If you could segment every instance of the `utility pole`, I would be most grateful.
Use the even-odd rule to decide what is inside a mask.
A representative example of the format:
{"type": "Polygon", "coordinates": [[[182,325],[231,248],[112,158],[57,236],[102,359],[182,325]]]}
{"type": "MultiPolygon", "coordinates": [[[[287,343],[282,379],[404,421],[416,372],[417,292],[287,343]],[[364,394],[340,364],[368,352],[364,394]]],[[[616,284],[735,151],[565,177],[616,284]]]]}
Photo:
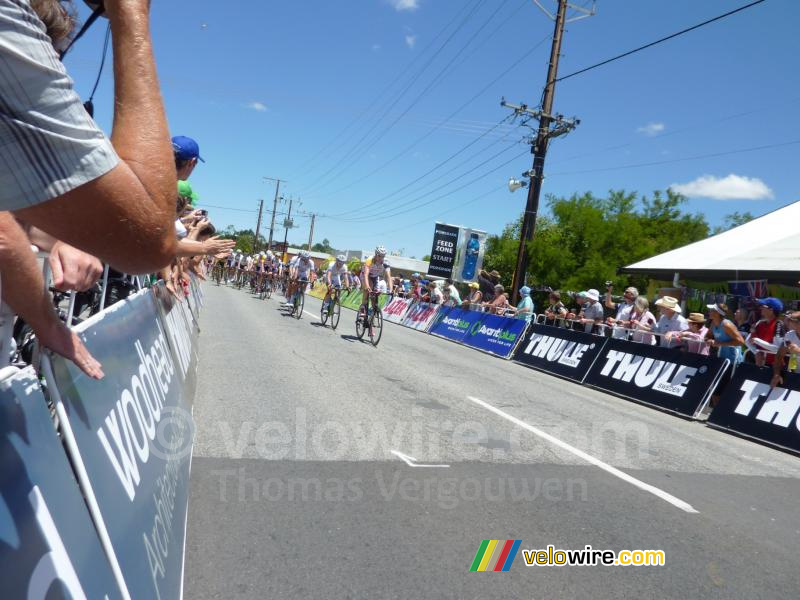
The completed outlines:
{"type": "Polygon", "coordinates": [[[518,290],[524,285],[529,262],[528,247],[534,236],[544,174],[544,163],[550,139],[567,133],[580,124],[578,119],[568,119],[552,113],[561,47],[567,10],[571,8],[585,14],[569,21],[594,15],[594,9],[589,10],[570,4],[569,0],[558,0],[558,8],[555,16],[548,12],[539,2],[535,0],[537,5],[550,17],[554,19],[555,24],[546,84],[544,91],[541,110],[531,110],[525,105],[512,105],[502,100],[501,105],[514,109],[515,114],[537,119],[539,123],[537,134],[532,146],[533,162],[532,170],[524,174],[530,177],[526,207],[522,223],[516,266],[513,277],[512,289],[514,304],[518,301],[519,294],[518,290]]]}
{"type": "Polygon", "coordinates": [[[277,178],[263,177],[264,180],[276,181],[276,188],[274,198],[274,202],[271,222],[270,229],[269,237],[267,249],[271,250],[273,240],[273,236],[275,221],[275,217],[277,209],[277,204],[279,197],[279,191],[281,182],[286,183],[286,180],[281,180],[277,178]]]}
{"type": "Polygon", "coordinates": [[[294,199],[290,197],[289,205],[288,214],[284,222],[285,224],[284,250],[285,254],[288,248],[287,244],[288,236],[288,230],[291,223],[291,215],[293,200],[294,199]]]}
{"type": "Polygon", "coordinates": [[[263,206],[264,200],[260,198],[259,203],[259,207],[257,223],[255,231],[255,235],[254,239],[253,250],[254,253],[258,253],[259,249],[258,244],[258,240],[262,218],[263,206]]]}
{"type": "Polygon", "coordinates": [[[316,214],[312,212],[311,217],[310,231],[308,245],[308,250],[311,251],[311,247],[313,238],[314,229],[316,214]]]}

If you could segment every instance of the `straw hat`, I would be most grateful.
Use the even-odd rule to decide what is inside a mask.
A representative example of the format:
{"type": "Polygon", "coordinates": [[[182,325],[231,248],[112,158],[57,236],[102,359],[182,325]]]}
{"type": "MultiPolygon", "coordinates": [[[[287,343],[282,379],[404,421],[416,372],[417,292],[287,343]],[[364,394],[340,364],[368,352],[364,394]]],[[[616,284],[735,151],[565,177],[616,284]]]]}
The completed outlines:
{"type": "Polygon", "coordinates": [[[690,313],[687,320],[692,323],[705,324],[706,318],[704,314],[700,313],[690,313]]]}
{"type": "Polygon", "coordinates": [[[683,311],[677,299],[673,297],[669,296],[664,296],[656,301],[654,305],[667,309],[672,310],[679,313],[683,311]]]}

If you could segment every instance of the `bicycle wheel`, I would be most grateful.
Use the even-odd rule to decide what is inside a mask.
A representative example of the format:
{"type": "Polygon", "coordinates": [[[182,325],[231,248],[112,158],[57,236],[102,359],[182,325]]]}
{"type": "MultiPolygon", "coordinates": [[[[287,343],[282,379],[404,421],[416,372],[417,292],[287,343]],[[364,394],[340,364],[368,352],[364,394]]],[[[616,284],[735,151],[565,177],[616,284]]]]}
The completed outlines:
{"type": "Polygon", "coordinates": [[[304,303],[304,293],[300,292],[296,301],[296,311],[294,315],[297,320],[299,320],[302,318],[304,303]]]}
{"type": "Polygon", "coordinates": [[[334,331],[337,327],[340,319],[341,306],[338,294],[334,302],[333,302],[329,310],[331,311],[331,326],[334,331]]]}
{"type": "Polygon", "coordinates": [[[272,286],[271,281],[267,281],[265,285],[265,296],[268,300],[271,297],[272,293],[272,286]]]}
{"type": "Polygon", "coordinates": [[[374,307],[370,320],[370,327],[369,332],[370,336],[370,340],[373,346],[377,346],[381,338],[383,326],[383,320],[380,308],[374,307]]]}
{"type": "Polygon", "coordinates": [[[366,328],[365,324],[367,319],[367,309],[366,305],[362,305],[358,310],[357,314],[356,325],[356,329],[357,337],[360,341],[363,338],[366,328]]]}
{"type": "Polygon", "coordinates": [[[323,326],[325,325],[329,316],[330,312],[332,299],[328,300],[329,304],[326,308],[326,301],[323,299],[320,312],[320,320],[323,326]]]}

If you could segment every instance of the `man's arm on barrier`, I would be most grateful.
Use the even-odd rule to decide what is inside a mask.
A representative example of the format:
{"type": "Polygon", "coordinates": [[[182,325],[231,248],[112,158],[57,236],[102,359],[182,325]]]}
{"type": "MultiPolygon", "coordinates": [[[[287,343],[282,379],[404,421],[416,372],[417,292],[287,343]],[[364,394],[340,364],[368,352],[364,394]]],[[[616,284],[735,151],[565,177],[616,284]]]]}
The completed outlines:
{"type": "Polygon", "coordinates": [[[40,343],[60,355],[72,361],[89,376],[96,379],[104,377],[101,366],[90,354],[76,334],[67,328],[65,324],[59,320],[54,308],[50,294],[45,290],[43,278],[25,232],[9,212],[0,212],[0,269],[2,273],[2,298],[12,309],[32,327],[40,343]]]}
{"type": "MultiPolygon", "coordinates": [[[[156,73],[149,28],[149,2],[145,0],[106,0],[105,4],[112,31],[115,83],[115,113],[111,141],[121,162],[100,176],[38,205],[19,209],[18,214],[22,219],[75,246],[101,258],[125,272],[147,272],[164,266],[174,256],[175,239],[173,226],[176,190],[174,159],[156,73]]],[[[53,63],[58,60],[53,49],[53,63]]]]}

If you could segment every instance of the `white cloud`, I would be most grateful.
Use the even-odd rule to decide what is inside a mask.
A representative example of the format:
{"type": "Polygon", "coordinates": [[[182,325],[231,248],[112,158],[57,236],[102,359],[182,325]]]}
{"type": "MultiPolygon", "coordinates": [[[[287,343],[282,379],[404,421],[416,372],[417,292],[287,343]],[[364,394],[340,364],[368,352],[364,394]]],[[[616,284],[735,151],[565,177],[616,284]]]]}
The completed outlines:
{"type": "Polygon", "coordinates": [[[419,0],[391,0],[391,3],[396,11],[413,11],[419,9],[419,0]]]}
{"type": "Polygon", "coordinates": [[[636,131],[637,133],[641,133],[647,136],[654,136],[664,131],[665,127],[664,123],[658,122],[652,122],[645,125],[637,128],[636,131]]]}
{"type": "Polygon", "coordinates": [[[717,200],[753,200],[772,199],[774,196],[773,192],[761,179],[730,174],[722,179],[709,175],[704,175],[692,181],[682,184],[673,184],[669,187],[674,191],[688,197],[702,197],[717,200]]]}
{"type": "Polygon", "coordinates": [[[247,108],[249,108],[258,112],[264,112],[268,110],[267,106],[261,102],[255,101],[246,104],[247,108]]]}
{"type": "Polygon", "coordinates": [[[408,47],[412,49],[413,49],[416,43],[417,37],[416,35],[408,34],[406,35],[405,36],[405,42],[408,47]]]}

